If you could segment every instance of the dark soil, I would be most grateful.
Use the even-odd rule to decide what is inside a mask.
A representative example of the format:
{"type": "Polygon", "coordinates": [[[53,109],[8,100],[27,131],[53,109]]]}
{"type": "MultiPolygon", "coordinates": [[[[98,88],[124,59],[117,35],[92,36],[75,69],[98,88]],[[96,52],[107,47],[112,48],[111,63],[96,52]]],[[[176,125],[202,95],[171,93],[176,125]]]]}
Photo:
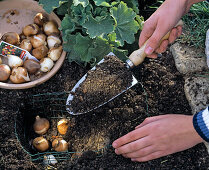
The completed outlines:
{"type": "MultiPolygon", "coordinates": [[[[183,88],[184,84],[184,80],[182,76],[176,69],[171,54],[167,51],[162,57],[155,60],[150,59],[146,59],[143,64],[134,69],[133,72],[142,85],[140,83],[129,90],[109,103],[94,111],[87,114],[76,116],[71,116],[66,113],[58,111],[54,114],[68,117],[74,124],[71,128],[66,138],[71,143],[70,151],[76,152],[81,151],[85,153],[73,155],[74,159],[70,160],[61,161],[55,166],[59,169],[109,169],[114,170],[129,169],[208,169],[209,165],[209,157],[204,145],[200,144],[188,150],[151,161],[143,163],[136,163],[115,154],[114,151],[110,145],[114,140],[132,130],[148,116],[154,116],[164,114],[191,114],[191,110],[185,97],[183,88]],[[104,148],[107,147],[98,153],[92,151],[104,148]]],[[[20,122],[23,120],[22,115],[27,115],[29,124],[34,121],[35,115],[39,114],[32,111],[32,108],[26,108],[30,101],[26,98],[39,93],[60,92],[71,90],[76,83],[86,72],[86,70],[74,63],[70,63],[66,60],[63,66],[55,76],[45,83],[35,88],[24,90],[8,90],[0,89],[0,94],[1,98],[0,107],[0,169],[43,169],[43,164],[36,162],[31,162],[29,155],[23,150],[18,140],[17,140],[14,126],[16,117],[19,123],[17,131],[22,132],[20,135],[20,140],[26,150],[28,150],[26,145],[27,141],[27,133],[24,139],[26,142],[22,142],[24,134],[21,129],[25,126],[20,122]],[[27,112],[17,112],[18,108],[29,109],[27,112]]],[[[49,118],[56,115],[50,115],[50,111],[51,105],[44,105],[44,114],[49,118]]],[[[36,105],[36,109],[40,112],[40,116],[44,115],[41,107],[43,104],[40,100],[36,105]]],[[[52,100],[51,104],[57,103],[52,100]]],[[[32,133],[29,127],[27,130],[32,133]]],[[[63,106],[66,103],[64,99],[63,106]]]]}
{"type": "Polygon", "coordinates": [[[131,86],[133,80],[131,71],[128,68],[125,63],[124,63],[115,56],[111,55],[109,56],[105,56],[103,62],[95,66],[95,69],[90,70],[86,75],[85,79],[73,93],[73,100],[68,102],[70,111],[74,112],[74,114],[82,113],[86,113],[95,108],[110,100],[117,95],[121,93],[129,87],[131,86]]]}

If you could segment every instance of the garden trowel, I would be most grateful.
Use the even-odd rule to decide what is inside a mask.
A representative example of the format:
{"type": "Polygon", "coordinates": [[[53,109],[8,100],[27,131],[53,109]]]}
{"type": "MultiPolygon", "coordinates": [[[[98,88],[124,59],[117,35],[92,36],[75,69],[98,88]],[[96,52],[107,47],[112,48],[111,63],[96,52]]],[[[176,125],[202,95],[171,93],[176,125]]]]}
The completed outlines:
{"type": "MultiPolygon", "coordinates": [[[[87,81],[87,77],[90,72],[94,72],[98,71],[95,69],[101,65],[101,64],[105,62],[105,59],[102,59],[99,63],[84,75],[77,83],[73,88],[70,93],[67,100],[66,104],[67,108],[67,112],[73,115],[78,115],[90,112],[91,111],[100,107],[114,99],[121,94],[125,92],[133,86],[138,83],[137,79],[132,75],[130,76],[133,78],[129,79],[131,82],[125,88],[118,92],[118,90],[116,95],[112,96],[106,100],[102,100],[102,103],[96,103],[94,106],[87,109],[85,109],[81,111],[76,111],[71,107],[75,106],[75,100],[73,104],[74,97],[76,96],[77,89],[82,88],[82,84],[86,81],[85,80],[87,81]]],[[[130,73],[130,69],[142,63],[147,55],[146,54],[144,51],[147,43],[147,40],[144,45],[139,49],[133,52],[126,61],[125,64],[125,65],[127,68],[127,72],[129,71],[130,73]]],[[[160,45],[162,41],[168,39],[169,37],[170,32],[168,32],[162,39],[160,43],[160,45]]],[[[176,26],[183,25],[183,22],[180,20],[176,26]]],[[[109,56],[115,56],[112,52],[107,55],[109,56]]],[[[91,102],[94,104],[94,99],[93,97],[91,102]]],[[[98,86],[98,88],[101,88],[103,86],[98,86]]],[[[96,95],[98,96],[95,95],[95,97],[99,96],[100,94],[96,95]]],[[[103,89],[98,90],[101,92],[102,90],[103,89]]],[[[76,103],[79,105],[80,103],[81,102],[76,103]]],[[[80,100],[81,101],[84,99],[80,100]]]]}

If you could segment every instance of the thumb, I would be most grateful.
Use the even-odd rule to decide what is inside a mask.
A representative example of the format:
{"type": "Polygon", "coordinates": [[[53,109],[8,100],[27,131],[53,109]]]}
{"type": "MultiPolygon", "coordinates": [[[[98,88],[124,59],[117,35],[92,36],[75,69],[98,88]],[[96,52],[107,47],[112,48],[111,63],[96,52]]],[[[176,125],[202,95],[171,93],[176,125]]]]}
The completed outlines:
{"type": "Polygon", "coordinates": [[[163,38],[163,36],[167,34],[168,30],[164,29],[161,29],[159,25],[158,25],[151,37],[148,39],[147,44],[145,48],[145,53],[148,55],[150,55],[159,47],[161,39],[163,38]]]}

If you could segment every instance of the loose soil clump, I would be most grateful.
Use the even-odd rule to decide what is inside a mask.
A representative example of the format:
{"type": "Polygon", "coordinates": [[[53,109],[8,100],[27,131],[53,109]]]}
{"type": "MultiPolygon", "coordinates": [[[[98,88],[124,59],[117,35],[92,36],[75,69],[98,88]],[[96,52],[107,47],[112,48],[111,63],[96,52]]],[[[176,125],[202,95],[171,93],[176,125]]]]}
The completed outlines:
{"type": "Polygon", "coordinates": [[[84,113],[89,111],[99,106],[113,98],[115,96],[119,94],[130,86],[131,86],[132,80],[132,74],[130,70],[128,68],[125,63],[124,63],[115,56],[113,55],[109,55],[111,56],[106,56],[105,55],[104,60],[105,61],[100,64],[96,65],[95,69],[88,71],[86,78],[75,91],[76,92],[71,95],[75,95],[70,103],[70,110],[72,110],[75,114],[78,113],[84,113]]]}

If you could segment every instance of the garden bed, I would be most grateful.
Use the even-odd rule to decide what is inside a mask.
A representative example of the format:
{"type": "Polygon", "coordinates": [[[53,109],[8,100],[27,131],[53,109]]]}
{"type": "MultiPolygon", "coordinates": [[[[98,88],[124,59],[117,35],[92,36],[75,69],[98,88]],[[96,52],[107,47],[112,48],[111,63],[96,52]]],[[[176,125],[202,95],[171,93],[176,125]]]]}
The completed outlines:
{"type": "MultiPolygon", "coordinates": [[[[37,159],[40,155],[30,156],[38,153],[31,149],[30,142],[36,135],[32,132],[30,124],[37,114],[45,115],[53,125],[56,120],[57,116],[68,117],[73,123],[68,135],[65,139],[70,142],[69,154],[64,155],[66,159],[60,160],[53,168],[62,169],[97,169],[101,170],[106,169],[115,170],[128,169],[207,169],[209,166],[209,156],[204,144],[200,144],[190,149],[148,162],[142,163],[137,163],[123,157],[116,155],[111,145],[114,140],[123,135],[131,131],[147,117],[165,114],[185,114],[190,115],[192,112],[184,93],[184,78],[182,74],[177,71],[171,52],[168,50],[159,58],[154,60],[146,58],[144,62],[139,66],[132,70],[139,83],[126,92],[109,103],[96,110],[84,115],[74,116],[67,114],[65,109],[66,91],[70,91],[76,83],[88,70],[80,66],[74,62],[70,63],[66,60],[61,68],[55,76],[45,83],[37,87],[25,90],[10,90],[0,89],[0,159],[0,169],[43,169],[42,159],[37,159]],[[62,107],[55,111],[53,105],[57,104],[55,99],[58,99],[62,107]],[[50,102],[46,104],[40,98],[50,102]],[[36,101],[35,106],[32,102],[36,101]]],[[[145,20],[154,10],[145,11],[145,5],[152,5],[155,0],[147,2],[139,0],[140,15],[145,16],[145,20]]],[[[131,51],[138,48],[138,43],[124,46],[125,50],[127,47],[131,51]]]]}
{"type": "MultiPolygon", "coordinates": [[[[99,154],[92,151],[98,149],[99,138],[108,142],[104,145],[110,145],[114,140],[132,130],[147,117],[170,113],[181,114],[191,114],[191,110],[184,94],[184,80],[181,74],[176,70],[173,58],[168,50],[162,57],[155,60],[150,59],[146,59],[145,62],[133,70],[136,77],[143,85],[144,90],[140,84],[135,86],[124,94],[120,96],[110,103],[95,111],[90,113],[74,117],[75,124],[71,130],[72,134],[71,144],[74,145],[74,152],[82,151],[81,157],[70,160],[59,161],[55,166],[59,169],[63,168],[68,169],[143,169],[162,168],[169,169],[173,168],[180,169],[199,169],[209,166],[208,160],[209,158],[207,151],[204,145],[200,144],[188,150],[181,152],[155,160],[143,163],[136,163],[115,154],[113,148],[109,147],[99,154]]],[[[7,169],[11,168],[16,169],[20,168],[24,169],[33,168],[43,168],[42,164],[36,162],[32,162],[30,157],[22,148],[21,144],[16,138],[14,125],[15,123],[15,118],[19,117],[17,110],[18,107],[25,108],[28,102],[27,97],[38,94],[54,92],[61,92],[70,90],[75,84],[86,72],[86,70],[74,63],[70,63],[66,60],[63,66],[57,74],[47,82],[37,87],[26,90],[18,90],[14,91],[1,89],[0,92],[1,99],[0,108],[0,124],[1,128],[0,133],[0,169],[7,169]]]]}

